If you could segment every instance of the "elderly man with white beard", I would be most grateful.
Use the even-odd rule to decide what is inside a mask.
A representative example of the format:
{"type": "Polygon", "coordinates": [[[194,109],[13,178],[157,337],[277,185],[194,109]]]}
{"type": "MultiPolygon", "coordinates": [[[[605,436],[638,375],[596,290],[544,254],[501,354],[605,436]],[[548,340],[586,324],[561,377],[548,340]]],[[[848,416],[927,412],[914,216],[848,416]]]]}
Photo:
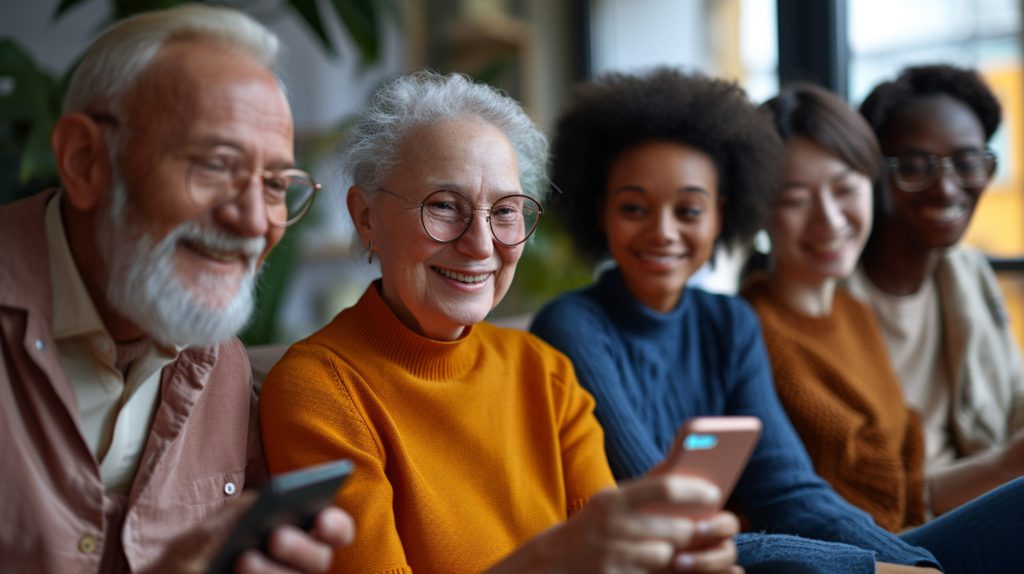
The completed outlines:
{"type": "MultiPolygon", "coordinates": [[[[273,71],[279,40],[251,18],[231,10],[197,5],[136,16],[114,26],[92,45],[73,76],[65,106],[51,138],[62,186],[0,209],[0,509],[0,555],[4,572],[201,571],[245,506],[242,488],[259,485],[266,477],[248,361],[235,335],[252,310],[254,274],[269,251],[308,207],[319,186],[294,164],[291,109],[273,71]]],[[[347,514],[333,507],[320,513],[310,533],[289,526],[275,529],[266,552],[247,551],[236,564],[239,572],[324,571],[330,566],[332,547],[350,541],[354,528],[347,514]]]]}

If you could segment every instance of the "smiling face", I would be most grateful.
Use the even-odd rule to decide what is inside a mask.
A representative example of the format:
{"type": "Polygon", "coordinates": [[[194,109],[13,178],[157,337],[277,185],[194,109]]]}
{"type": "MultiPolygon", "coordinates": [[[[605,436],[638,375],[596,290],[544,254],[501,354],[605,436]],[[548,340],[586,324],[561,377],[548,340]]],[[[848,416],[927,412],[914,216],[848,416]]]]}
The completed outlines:
{"type": "MultiPolygon", "coordinates": [[[[984,187],[966,189],[959,186],[951,174],[945,172],[927,188],[917,192],[905,192],[898,188],[891,174],[887,183],[888,206],[884,214],[884,223],[907,239],[908,243],[923,249],[945,248],[957,244],[967,228],[984,187]]],[[[944,158],[965,150],[982,150],[985,144],[983,127],[975,114],[964,104],[947,96],[933,96],[915,101],[902,110],[885,133],[880,143],[885,156],[894,157],[917,153],[927,153],[944,158]]]]}
{"type": "Polygon", "coordinates": [[[145,335],[167,345],[209,345],[225,340],[245,325],[252,308],[256,268],[285,231],[269,224],[262,186],[255,176],[219,200],[189,192],[189,175],[194,168],[217,169],[233,161],[251,172],[292,166],[292,121],[287,101],[271,72],[257,62],[210,40],[185,39],[168,41],[125,96],[121,111],[102,127],[110,143],[117,142],[110,171],[111,181],[90,213],[69,213],[69,227],[77,229],[89,217],[91,232],[75,247],[77,260],[107,328],[120,341],[145,335]]]}
{"type": "Polygon", "coordinates": [[[460,119],[417,128],[406,134],[398,149],[398,161],[383,187],[403,200],[380,191],[367,195],[365,212],[352,212],[361,233],[373,239],[373,251],[379,254],[382,277],[382,297],[403,323],[420,334],[437,340],[455,340],[466,327],[482,321],[505,295],[511,283],[524,246],[507,247],[495,241],[483,210],[504,196],[522,193],[515,150],[502,131],[480,120],[460,119]],[[451,190],[463,194],[476,207],[470,227],[460,238],[448,243],[441,243],[428,236],[421,223],[419,204],[429,195],[439,190],[451,190]]]}
{"type": "Polygon", "coordinates": [[[627,287],[634,296],[649,308],[664,312],[669,311],[676,305],[688,279],[709,259],[721,228],[721,211],[718,193],[718,175],[716,166],[708,155],[692,147],[672,142],[652,141],[631,147],[618,156],[610,168],[601,216],[601,226],[607,237],[609,251],[618,265],[627,287]]]}
{"type": "Polygon", "coordinates": [[[815,143],[802,137],[795,137],[787,144],[783,185],[773,206],[769,226],[773,249],[774,272],[791,280],[810,286],[845,277],[852,272],[870,232],[872,213],[872,194],[870,178],[855,171],[838,158],[815,143]]]}
{"type": "Polygon", "coordinates": [[[187,225],[242,242],[258,242],[261,248],[252,253],[232,246],[231,240],[204,239],[197,234],[183,234],[171,251],[174,273],[181,285],[212,310],[227,307],[245,279],[283,235],[283,228],[269,225],[261,185],[251,178],[241,196],[230,202],[199,202],[187,190],[187,174],[197,164],[235,162],[253,170],[278,169],[293,166],[292,121],[288,104],[273,75],[259,63],[210,41],[179,40],[167,43],[127,97],[119,131],[123,131],[119,172],[127,192],[125,215],[151,243],[158,243],[187,225]]]}

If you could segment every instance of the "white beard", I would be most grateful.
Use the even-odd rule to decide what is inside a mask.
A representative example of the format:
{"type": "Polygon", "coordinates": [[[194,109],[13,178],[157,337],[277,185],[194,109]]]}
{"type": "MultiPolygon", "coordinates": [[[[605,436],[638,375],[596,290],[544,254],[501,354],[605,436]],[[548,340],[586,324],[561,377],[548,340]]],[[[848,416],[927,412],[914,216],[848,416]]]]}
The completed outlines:
{"type": "Polygon", "coordinates": [[[126,188],[117,177],[111,189],[111,201],[100,218],[97,234],[100,254],[108,273],[106,295],[108,304],[158,343],[175,346],[211,346],[225,341],[245,326],[254,306],[255,265],[265,246],[265,238],[241,238],[215,228],[204,228],[192,220],[181,223],[156,245],[150,234],[125,216],[126,188]],[[213,273],[202,273],[191,288],[183,283],[175,269],[175,254],[182,240],[199,244],[216,251],[239,251],[248,257],[247,269],[240,279],[213,273]],[[225,301],[224,292],[234,289],[234,294],[225,301]]]}

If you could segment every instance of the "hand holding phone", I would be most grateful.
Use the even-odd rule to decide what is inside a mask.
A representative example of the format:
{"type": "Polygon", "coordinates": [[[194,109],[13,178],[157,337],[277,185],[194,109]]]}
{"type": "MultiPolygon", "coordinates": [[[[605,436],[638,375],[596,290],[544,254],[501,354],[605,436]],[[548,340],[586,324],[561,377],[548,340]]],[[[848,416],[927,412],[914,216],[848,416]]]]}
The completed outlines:
{"type": "Polygon", "coordinates": [[[274,528],[283,524],[292,524],[304,530],[311,528],[318,513],[332,503],[339,488],[352,471],[353,465],[349,460],[340,460],[302,469],[274,477],[262,491],[252,506],[242,517],[232,533],[211,562],[208,572],[212,574],[232,572],[234,563],[240,554],[251,547],[265,552],[267,540],[274,528]]]}
{"type": "MultiPolygon", "coordinates": [[[[659,469],[664,472],[701,478],[717,486],[722,494],[717,507],[701,509],[693,513],[702,516],[720,510],[730,495],[759,439],[762,426],[759,418],[751,416],[716,416],[712,417],[696,417],[683,424],[678,433],[674,445],[659,469]]],[[[678,509],[659,509],[677,514],[678,509]]]]}

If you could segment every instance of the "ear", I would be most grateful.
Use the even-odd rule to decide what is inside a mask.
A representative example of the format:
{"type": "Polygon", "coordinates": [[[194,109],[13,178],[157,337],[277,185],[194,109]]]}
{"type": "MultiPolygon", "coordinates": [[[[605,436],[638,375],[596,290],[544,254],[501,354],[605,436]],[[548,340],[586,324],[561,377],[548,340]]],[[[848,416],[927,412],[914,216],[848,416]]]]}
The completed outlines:
{"type": "Polygon", "coordinates": [[[367,245],[372,238],[373,232],[370,214],[371,208],[370,202],[366,191],[356,185],[349,188],[346,199],[347,206],[354,225],[363,245],[367,245]]]}
{"type": "Polygon", "coordinates": [[[111,168],[106,139],[101,126],[87,115],[80,113],[70,113],[59,118],[51,134],[51,144],[64,192],[73,207],[82,211],[91,211],[107,191],[111,182],[111,168]]]}

